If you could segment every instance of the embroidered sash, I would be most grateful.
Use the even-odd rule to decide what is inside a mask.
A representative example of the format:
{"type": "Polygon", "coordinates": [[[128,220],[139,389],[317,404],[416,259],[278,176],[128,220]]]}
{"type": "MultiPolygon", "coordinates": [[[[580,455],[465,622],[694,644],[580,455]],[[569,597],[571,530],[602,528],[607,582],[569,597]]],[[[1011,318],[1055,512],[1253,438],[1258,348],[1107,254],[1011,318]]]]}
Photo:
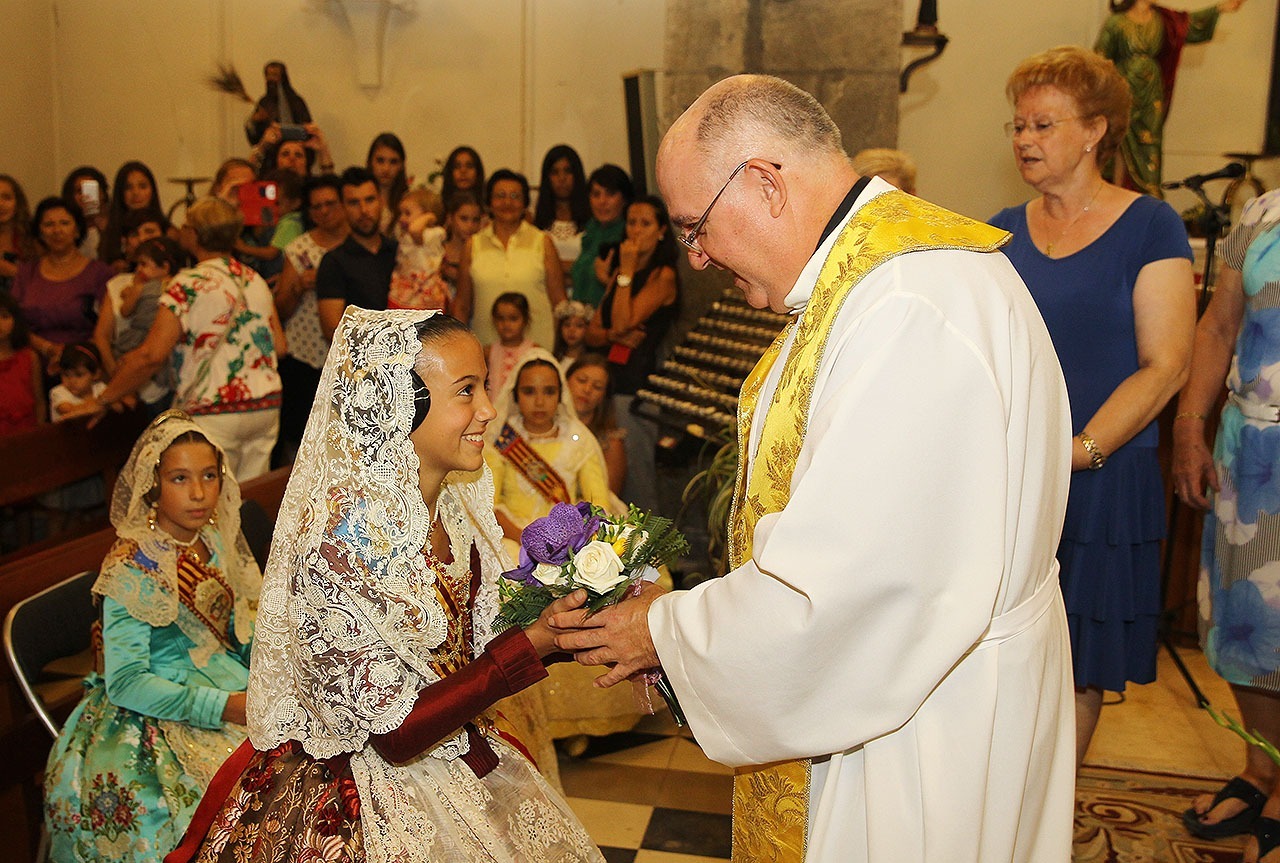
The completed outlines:
{"type": "Polygon", "coordinates": [[[495,442],[496,448],[530,483],[543,497],[553,505],[557,503],[572,503],[567,486],[562,478],[552,466],[526,441],[508,424],[504,424],[495,442]]]}
{"type": "MultiPolygon", "coordinates": [[[[738,464],[728,543],[730,566],[736,569],[752,557],[754,528],[762,516],[783,510],[790,498],[793,473],[806,433],[814,384],[831,330],[845,300],[865,275],[898,255],[920,250],[955,249],[990,252],[1007,242],[1009,234],[894,190],[877,196],[859,210],[841,232],[822,267],[804,313],[793,318],[766,351],[742,386],[738,417],[738,464]],[[785,359],[778,386],[766,410],[759,447],[748,471],[747,452],[761,390],[791,331],[796,335],[785,359]]],[[[811,761],[799,760],[739,769],[734,779],[732,859],[736,862],[802,863],[808,839],[811,761]]]]}
{"type": "Polygon", "coordinates": [[[234,594],[220,572],[212,567],[198,562],[188,553],[179,554],[177,565],[179,600],[195,617],[203,623],[224,647],[232,649],[230,634],[231,615],[234,608],[234,594]]]}

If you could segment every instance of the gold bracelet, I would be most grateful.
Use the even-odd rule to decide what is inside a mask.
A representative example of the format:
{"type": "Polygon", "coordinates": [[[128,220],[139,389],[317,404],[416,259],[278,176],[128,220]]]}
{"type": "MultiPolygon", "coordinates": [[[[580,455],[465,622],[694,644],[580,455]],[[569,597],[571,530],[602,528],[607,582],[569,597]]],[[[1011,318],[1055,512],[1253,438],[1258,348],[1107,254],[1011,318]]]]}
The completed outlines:
{"type": "Polygon", "coordinates": [[[1179,412],[1175,414],[1175,420],[1188,419],[1206,420],[1207,418],[1205,414],[1194,412],[1179,412]]]}
{"type": "Polygon", "coordinates": [[[1102,453],[1095,440],[1087,433],[1082,431],[1078,436],[1083,446],[1090,456],[1090,470],[1098,470],[1107,462],[1107,456],[1102,453]]]}

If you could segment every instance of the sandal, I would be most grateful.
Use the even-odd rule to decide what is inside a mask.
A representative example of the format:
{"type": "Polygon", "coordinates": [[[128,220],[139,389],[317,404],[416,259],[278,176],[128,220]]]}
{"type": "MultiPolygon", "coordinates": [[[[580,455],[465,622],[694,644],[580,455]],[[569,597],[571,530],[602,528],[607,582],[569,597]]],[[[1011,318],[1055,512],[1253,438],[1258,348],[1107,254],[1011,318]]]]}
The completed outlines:
{"type": "Polygon", "coordinates": [[[1252,831],[1259,845],[1258,861],[1262,861],[1271,851],[1280,846],[1280,820],[1268,817],[1258,817],[1255,822],[1252,831]]]}
{"type": "Polygon", "coordinates": [[[1193,807],[1186,809],[1183,814],[1183,822],[1189,832],[1202,839],[1218,839],[1245,833],[1262,820],[1269,821],[1277,827],[1276,838],[1280,842],[1280,822],[1273,819],[1260,819],[1261,810],[1268,796],[1246,780],[1238,776],[1229,780],[1215,795],[1206,814],[1225,800],[1238,799],[1246,804],[1246,808],[1237,814],[1216,823],[1203,823],[1201,813],[1197,813],[1193,807]]]}

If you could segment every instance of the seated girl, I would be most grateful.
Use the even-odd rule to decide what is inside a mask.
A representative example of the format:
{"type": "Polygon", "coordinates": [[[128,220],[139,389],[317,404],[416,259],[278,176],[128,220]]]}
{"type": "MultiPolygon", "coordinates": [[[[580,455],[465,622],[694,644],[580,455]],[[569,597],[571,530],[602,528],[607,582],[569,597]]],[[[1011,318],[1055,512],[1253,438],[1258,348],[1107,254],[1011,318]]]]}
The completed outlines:
{"type": "Polygon", "coordinates": [[[170,863],[184,861],[371,860],[603,861],[578,820],[495,723],[494,702],[546,676],[542,659],[555,651],[548,614],[581,606],[585,593],[556,602],[528,629],[494,633],[499,573],[508,566],[492,509],[492,479],[483,462],[483,433],[495,414],[483,387],[486,372],[481,347],[464,325],[444,315],[408,310],[376,312],[349,307],[338,328],[280,512],[264,584],[249,696],[249,742],[225,763],[215,783],[223,792],[206,798],[170,863]]]}
{"type": "MultiPolygon", "coordinates": [[[[496,516],[508,541],[508,549],[515,560],[521,531],[534,519],[547,515],[554,503],[587,501],[614,512],[624,511],[608,487],[604,458],[596,439],[577,416],[562,374],[553,356],[538,347],[523,355],[496,400],[497,417],[486,434],[485,458],[494,475],[496,516]]],[[[553,739],[571,738],[566,746],[572,755],[583,753],[589,736],[600,736],[631,729],[641,716],[631,687],[596,688],[593,684],[599,670],[567,662],[552,667],[548,684],[538,687],[549,724],[547,729],[553,739]]]]}
{"type": "Polygon", "coordinates": [[[155,419],[139,438],[115,486],[110,515],[118,536],[92,589],[102,600],[103,673],[86,679],[87,694],[69,717],[49,756],[45,777],[46,819],[53,860],[159,861],[178,842],[218,765],[245,739],[245,688],[248,680],[250,644],[262,576],[239,530],[240,491],[233,477],[223,469],[223,455],[184,413],[169,410],[155,419]]]}

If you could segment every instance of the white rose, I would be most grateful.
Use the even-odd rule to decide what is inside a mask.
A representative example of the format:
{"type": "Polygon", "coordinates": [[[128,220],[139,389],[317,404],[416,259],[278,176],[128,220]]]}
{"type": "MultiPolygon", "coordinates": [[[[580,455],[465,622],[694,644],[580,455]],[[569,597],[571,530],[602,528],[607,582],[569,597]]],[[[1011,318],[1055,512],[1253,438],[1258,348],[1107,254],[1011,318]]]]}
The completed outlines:
{"type": "Polygon", "coordinates": [[[602,594],[626,579],[622,576],[623,562],[610,544],[596,539],[585,546],[573,556],[573,561],[577,582],[597,594],[602,594]]]}
{"type": "Polygon", "coordinates": [[[541,563],[537,564],[532,576],[545,586],[552,586],[562,584],[565,580],[563,572],[563,567],[558,565],[541,563]]]}

